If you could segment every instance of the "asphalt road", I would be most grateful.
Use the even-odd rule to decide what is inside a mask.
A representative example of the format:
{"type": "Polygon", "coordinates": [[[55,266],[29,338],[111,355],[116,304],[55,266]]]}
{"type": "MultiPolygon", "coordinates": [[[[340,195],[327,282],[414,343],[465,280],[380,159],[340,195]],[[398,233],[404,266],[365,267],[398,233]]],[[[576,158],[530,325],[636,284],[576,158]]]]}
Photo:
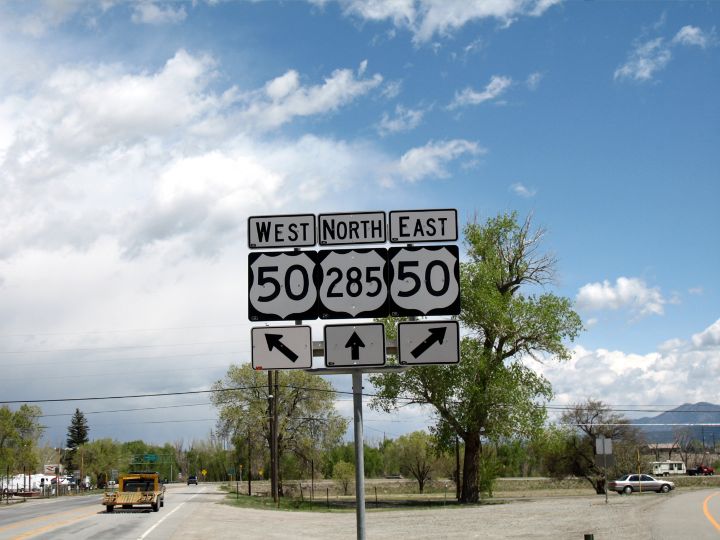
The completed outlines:
{"type": "Polygon", "coordinates": [[[67,497],[32,501],[0,508],[0,540],[10,539],[19,540],[27,538],[61,540],[100,539],[136,539],[161,540],[183,537],[182,530],[192,518],[194,507],[209,502],[216,502],[225,495],[216,492],[215,485],[198,486],[170,485],[167,490],[164,507],[156,513],[149,508],[117,509],[112,513],[107,513],[99,495],[67,497]]]}
{"type": "MultiPolygon", "coordinates": [[[[677,491],[666,495],[652,493],[623,496],[611,494],[608,505],[599,496],[549,497],[478,507],[367,512],[367,539],[395,539],[403,537],[417,539],[459,538],[508,539],[579,539],[592,532],[595,540],[610,538],[665,540],[720,540],[720,490],[677,491]]],[[[350,512],[336,513],[283,512],[255,509],[243,509],[217,503],[226,496],[211,484],[197,486],[169,485],[164,508],[155,513],[148,509],[118,510],[106,514],[98,496],[70,497],[0,507],[0,540],[28,538],[62,540],[109,539],[160,540],[180,538],[191,540],[249,538],[284,539],[289,538],[334,540],[355,538],[355,514],[350,512]]]]}

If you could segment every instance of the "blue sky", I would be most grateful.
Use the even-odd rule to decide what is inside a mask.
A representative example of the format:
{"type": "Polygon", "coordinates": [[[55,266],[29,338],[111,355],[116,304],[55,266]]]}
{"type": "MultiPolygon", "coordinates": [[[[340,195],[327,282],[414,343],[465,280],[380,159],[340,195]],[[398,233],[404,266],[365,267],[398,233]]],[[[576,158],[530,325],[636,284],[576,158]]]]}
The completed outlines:
{"type": "MultiPolygon", "coordinates": [[[[720,192],[720,6],[712,2],[568,2],[511,0],[495,2],[361,1],[265,2],[7,2],[0,5],[0,345],[0,395],[5,400],[77,397],[207,389],[234,362],[249,360],[249,334],[246,306],[246,219],[252,215],[457,207],[461,222],[514,210],[547,230],[544,246],[558,257],[557,280],[551,291],[574,299],[586,326],[571,362],[537,367],[552,381],[558,405],[594,397],[612,404],[665,405],[717,400],[720,336],[717,233],[720,192]]],[[[84,404],[86,410],[192,405],[155,411],[97,414],[94,435],[163,440],[206,436],[215,414],[202,397],[84,404]],[[175,419],[173,426],[139,423],[175,419]]],[[[373,413],[367,425],[393,434],[423,425],[425,414],[419,411],[390,421],[373,413]]],[[[61,440],[70,416],[47,418],[49,440],[61,440]]],[[[43,404],[45,412],[69,415],[77,403],[43,404]]]]}

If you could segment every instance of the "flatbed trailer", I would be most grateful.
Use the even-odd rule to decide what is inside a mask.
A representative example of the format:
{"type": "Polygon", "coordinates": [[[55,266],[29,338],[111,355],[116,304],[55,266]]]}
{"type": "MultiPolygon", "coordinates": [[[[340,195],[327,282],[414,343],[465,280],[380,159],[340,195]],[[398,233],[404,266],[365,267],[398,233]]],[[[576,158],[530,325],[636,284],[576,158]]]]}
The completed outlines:
{"type": "Polygon", "coordinates": [[[143,506],[148,506],[156,513],[164,504],[165,486],[160,482],[158,473],[150,472],[132,472],[120,477],[117,491],[105,492],[101,503],[106,507],[107,512],[113,512],[117,505],[125,509],[143,506]]]}

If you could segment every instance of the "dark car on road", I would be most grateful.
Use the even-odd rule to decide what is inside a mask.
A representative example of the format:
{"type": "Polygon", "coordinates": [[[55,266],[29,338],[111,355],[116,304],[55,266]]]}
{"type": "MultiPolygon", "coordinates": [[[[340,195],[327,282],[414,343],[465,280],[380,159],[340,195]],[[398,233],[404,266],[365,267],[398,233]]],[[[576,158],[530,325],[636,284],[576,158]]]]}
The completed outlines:
{"type": "Polygon", "coordinates": [[[198,485],[198,481],[197,476],[193,475],[194,476],[189,476],[187,481],[187,485],[192,485],[190,484],[198,485]]]}
{"type": "Polygon", "coordinates": [[[628,474],[623,476],[619,479],[608,483],[608,489],[620,493],[630,494],[634,492],[641,492],[654,491],[660,493],[667,493],[675,488],[674,482],[664,480],[659,480],[647,474],[628,474]]]}

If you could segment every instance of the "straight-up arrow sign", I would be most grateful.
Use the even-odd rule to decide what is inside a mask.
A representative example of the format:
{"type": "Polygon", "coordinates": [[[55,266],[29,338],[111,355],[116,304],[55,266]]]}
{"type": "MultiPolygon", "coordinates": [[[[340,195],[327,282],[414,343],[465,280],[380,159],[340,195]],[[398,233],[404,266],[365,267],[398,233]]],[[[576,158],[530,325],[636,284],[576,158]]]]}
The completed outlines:
{"type": "Polygon", "coordinates": [[[283,336],[282,334],[265,334],[265,336],[269,350],[272,351],[274,347],[281,353],[285,356],[291,361],[294,362],[298,359],[298,355],[289,348],[281,341],[283,336]]]}
{"type": "Polygon", "coordinates": [[[411,351],[412,356],[417,359],[420,356],[436,343],[442,344],[446,333],[447,327],[441,327],[437,328],[429,328],[430,336],[427,338],[411,351]]]}
{"type": "Polygon", "coordinates": [[[358,335],[357,332],[353,332],[353,333],[345,345],[345,348],[351,348],[351,360],[359,360],[359,351],[360,347],[364,348],[365,344],[358,335]]]}

